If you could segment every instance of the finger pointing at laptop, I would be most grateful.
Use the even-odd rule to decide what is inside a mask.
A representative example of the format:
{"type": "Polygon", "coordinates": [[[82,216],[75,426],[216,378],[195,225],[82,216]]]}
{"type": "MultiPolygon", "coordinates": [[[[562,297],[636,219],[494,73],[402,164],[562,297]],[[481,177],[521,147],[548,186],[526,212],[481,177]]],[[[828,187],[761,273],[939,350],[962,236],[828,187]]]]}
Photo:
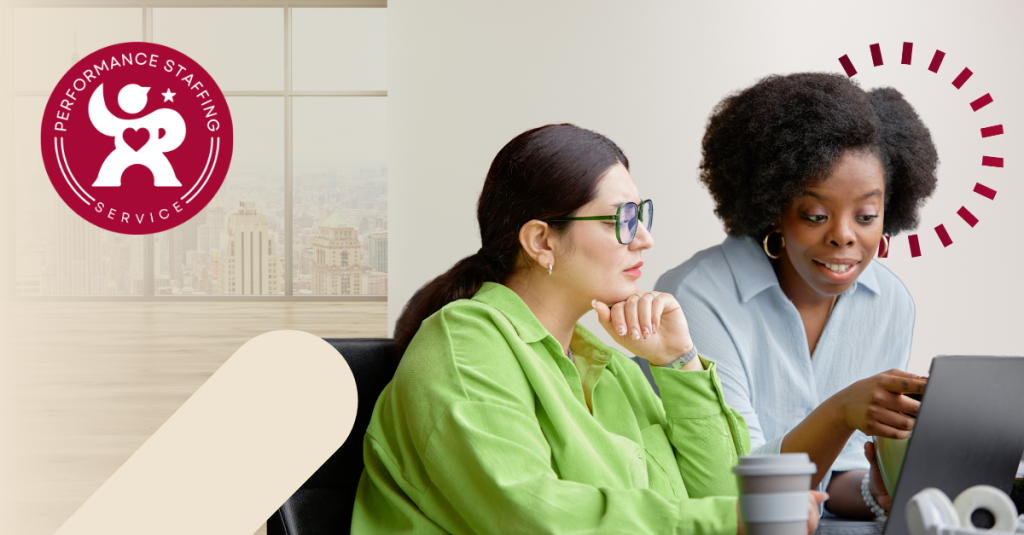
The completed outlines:
{"type": "Polygon", "coordinates": [[[914,425],[914,417],[918,413],[920,402],[902,394],[923,394],[928,378],[895,369],[856,382],[839,392],[832,398],[841,408],[844,419],[848,428],[858,430],[869,436],[877,436],[896,439],[904,439],[909,437],[914,425]]]}

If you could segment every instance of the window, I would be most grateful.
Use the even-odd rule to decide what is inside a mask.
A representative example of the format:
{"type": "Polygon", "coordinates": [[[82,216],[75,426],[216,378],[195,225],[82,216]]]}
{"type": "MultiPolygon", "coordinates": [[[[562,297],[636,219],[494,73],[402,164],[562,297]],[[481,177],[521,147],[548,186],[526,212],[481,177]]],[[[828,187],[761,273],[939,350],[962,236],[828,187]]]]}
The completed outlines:
{"type": "Polygon", "coordinates": [[[83,220],[62,202],[51,185],[44,169],[39,143],[39,126],[43,108],[50,91],[68,68],[91,51],[119,42],[142,40],[139,10],[116,8],[15,8],[13,12],[13,112],[14,146],[13,164],[15,209],[13,259],[15,266],[15,295],[34,296],[130,296],[143,294],[143,239],[102,230],[83,220]]]}
{"type": "Polygon", "coordinates": [[[254,0],[251,7],[175,7],[176,0],[168,0],[159,7],[22,7],[11,10],[14,48],[9,69],[14,86],[5,95],[13,99],[13,166],[15,296],[133,296],[159,298],[186,296],[242,296],[387,295],[387,140],[386,1],[378,7],[290,7],[254,0]],[[139,40],[172,46],[198,61],[214,78],[227,97],[236,131],[231,167],[217,197],[195,218],[172,230],[152,236],[127,236],[98,229],[74,215],[57,197],[43,169],[38,143],[39,115],[50,90],[62,74],[82,56],[110,44],[139,40]],[[328,275],[337,258],[348,271],[328,275]],[[246,255],[256,257],[259,267],[245,260],[246,255]]]}

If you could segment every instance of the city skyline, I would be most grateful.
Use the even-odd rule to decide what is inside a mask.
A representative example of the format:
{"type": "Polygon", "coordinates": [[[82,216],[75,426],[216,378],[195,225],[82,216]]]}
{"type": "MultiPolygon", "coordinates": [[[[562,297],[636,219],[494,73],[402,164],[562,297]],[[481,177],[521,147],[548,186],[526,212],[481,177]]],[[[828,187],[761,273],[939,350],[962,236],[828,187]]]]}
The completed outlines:
{"type": "MultiPolygon", "coordinates": [[[[117,234],[100,229],[77,217],[49,190],[49,211],[34,203],[33,217],[19,218],[16,245],[16,295],[142,295],[144,258],[142,237],[117,234]]],[[[228,234],[226,227],[229,216],[238,210],[239,203],[249,201],[255,211],[266,217],[267,236],[281,252],[277,257],[278,285],[267,285],[261,295],[283,295],[285,266],[283,176],[271,172],[231,172],[216,199],[195,217],[172,230],[154,235],[154,295],[232,295],[230,288],[223,287],[223,242],[228,234]]],[[[360,245],[360,261],[368,281],[360,284],[361,295],[387,295],[387,163],[370,163],[348,164],[295,175],[293,194],[293,295],[343,295],[332,293],[316,293],[313,288],[313,241],[319,233],[318,225],[335,214],[350,224],[360,245]]],[[[48,186],[45,176],[36,176],[48,186]]]]}

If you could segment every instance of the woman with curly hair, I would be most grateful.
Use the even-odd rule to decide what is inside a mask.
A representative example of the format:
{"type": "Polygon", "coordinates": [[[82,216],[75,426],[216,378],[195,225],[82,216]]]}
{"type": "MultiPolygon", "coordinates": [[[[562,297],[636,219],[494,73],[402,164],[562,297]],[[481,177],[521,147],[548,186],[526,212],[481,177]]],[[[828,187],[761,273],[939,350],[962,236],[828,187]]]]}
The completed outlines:
{"type": "Polygon", "coordinates": [[[909,360],[915,313],[913,299],[898,277],[871,258],[889,248],[887,236],[916,227],[919,207],[935,188],[938,157],[927,128],[897,90],[886,88],[865,92],[845,76],[820,73],[770,76],[720,102],[710,118],[702,145],[701,181],[709,188],[728,235],[722,244],[698,253],[660,278],[655,289],[674,294],[684,309],[695,343],[717,363],[727,403],[745,417],[755,453],[807,452],[820,469],[813,480],[831,495],[824,507],[841,517],[864,518],[877,516],[891,504],[874,462],[873,445],[866,436],[908,437],[920,403],[902,393],[922,393],[926,379],[904,372],[909,360]]]}

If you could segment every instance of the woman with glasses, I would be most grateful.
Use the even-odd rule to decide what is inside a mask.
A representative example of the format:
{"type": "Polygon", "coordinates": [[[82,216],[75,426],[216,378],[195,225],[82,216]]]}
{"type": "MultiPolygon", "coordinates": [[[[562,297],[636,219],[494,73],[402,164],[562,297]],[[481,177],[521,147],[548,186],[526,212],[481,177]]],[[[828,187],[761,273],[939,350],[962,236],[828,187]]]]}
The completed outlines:
{"type": "MultiPolygon", "coordinates": [[[[630,176],[626,156],[606,137],[565,123],[538,128],[517,136],[497,154],[487,174],[477,212],[483,247],[417,291],[396,324],[396,338],[403,356],[395,376],[378,400],[364,440],[365,471],[359,485],[353,513],[352,533],[624,533],[657,532],[737,534],[737,487],[730,469],[749,450],[747,426],[724,402],[713,362],[698,357],[679,304],[671,294],[638,291],[644,252],[651,248],[652,201],[642,201],[630,176]],[[579,325],[578,320],[593,309],[603,326],[626,350],[649,361],[662,395],[656,398],[639,367],[579,325]]],[[[820,493],[809,498],[808,534],[815,530],[820,493]]]]}
{"type": "Polygon", "coordinates": [[[898,91],[887,88],[865,92],[843,75],[808,73],[769,77],[721,102],[712,114],[703,141],[701,179],[709,189],[729,235],[722,244],[700,252],[659,279],[655,289],[674,294],[683,307],[696,344],[718,363],[726,401],[745,417],[755,453],[807,452],[820,470],[813,480],[831,495],[824,507],[839,516],[868,518],[882,515],[890,504],[866,436],[908,438],[919,403],[901,393],[920,393],[926,380],[902,371],[908,365],[915,314],[913,300],[899,278],[872,258],[888,251],[888,236],[916,227],[919,207],[935,188],[938,157],[927,128],[898,91]]]}

